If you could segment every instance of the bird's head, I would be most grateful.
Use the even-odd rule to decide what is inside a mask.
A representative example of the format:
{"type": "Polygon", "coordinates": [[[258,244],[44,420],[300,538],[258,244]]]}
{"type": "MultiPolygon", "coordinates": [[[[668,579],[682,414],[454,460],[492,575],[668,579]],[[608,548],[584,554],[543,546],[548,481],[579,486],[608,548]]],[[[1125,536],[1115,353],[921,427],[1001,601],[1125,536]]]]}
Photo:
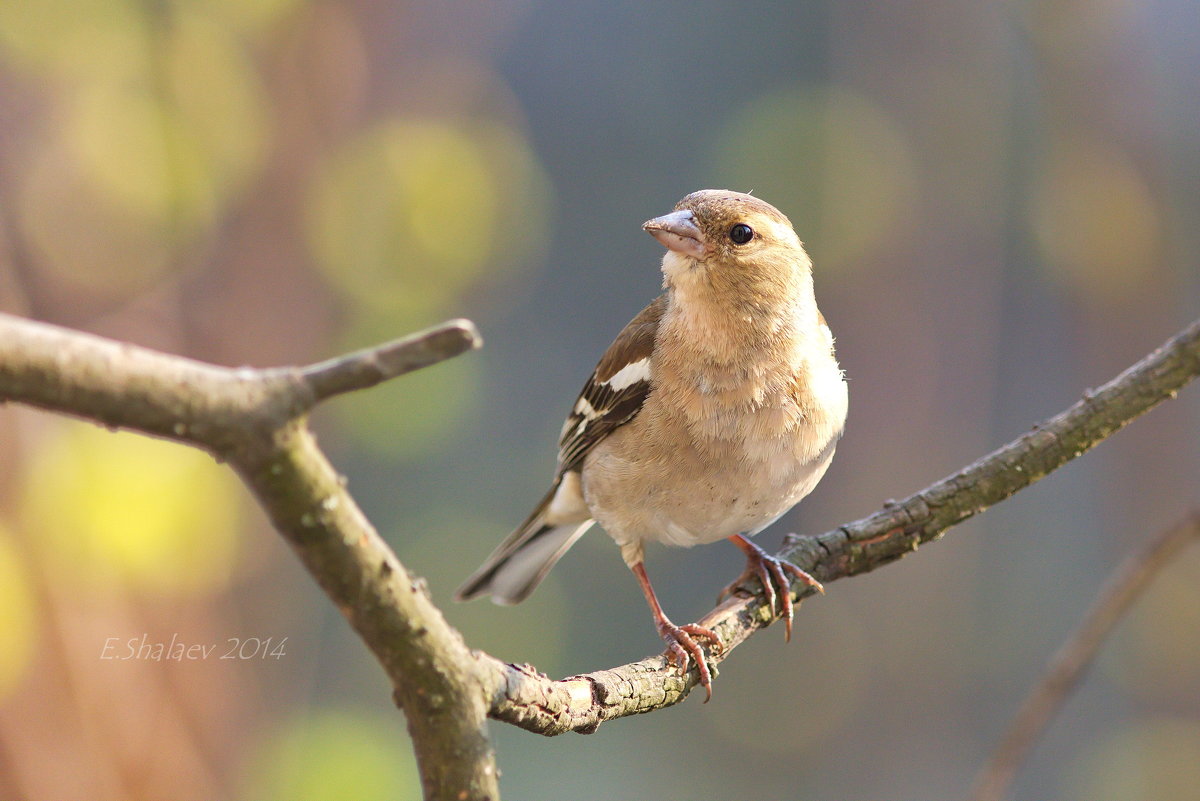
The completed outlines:
{"type": "Polygon", "coordinates": [[[788,218],[769,203],[750,195],[726,190],[701,190],[683,197],[671,213],[647,221],[642,227],[668,249],[662,267],[667,287],[679,290],[694,288],[756,295],[789,295],[811,272],[811,263],[788,218]]]}

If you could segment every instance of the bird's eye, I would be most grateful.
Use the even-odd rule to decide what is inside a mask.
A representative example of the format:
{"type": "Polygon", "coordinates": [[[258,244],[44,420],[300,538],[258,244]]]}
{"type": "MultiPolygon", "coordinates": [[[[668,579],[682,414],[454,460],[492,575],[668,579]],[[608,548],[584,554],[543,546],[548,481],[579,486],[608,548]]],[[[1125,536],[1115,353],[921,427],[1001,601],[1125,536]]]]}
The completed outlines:
{"type": "Polygon", "coordinates": [[[750,241],[754,235],[754,231],[747,225],[739,223],[732,226],[729,231],[729,238],[736,244],[744,244],[750,241]]]}

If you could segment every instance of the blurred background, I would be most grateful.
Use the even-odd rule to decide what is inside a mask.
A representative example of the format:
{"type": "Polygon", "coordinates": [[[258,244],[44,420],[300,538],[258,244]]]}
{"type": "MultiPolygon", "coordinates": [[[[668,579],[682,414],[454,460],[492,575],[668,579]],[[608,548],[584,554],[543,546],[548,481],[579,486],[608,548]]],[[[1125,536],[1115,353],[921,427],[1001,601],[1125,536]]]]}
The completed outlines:
{"type": "MultiPolygon", "coordinates": [[[[837,459],[818,491],[759,540],[774,549],[785,532],[820,533],[930,484],[1074,402],[1200,315],[1200,22],[1195,0],[1095,0],[671,3],[506,0],[430,3],[285,0],[8,0],[0,5],[0,309],[229,366],[310,363],[460,315],[474,318],[487,338],[484,350],[322,407],[313,425],[366,512],[475,648],[561,676],[622,664],[661,649],[637,585],[602,532],[583,538],[530,601],[513,609],[451,603],[451,592],[539,498],[552,471],[559,424],[603,347],[659,289],[661,248],[638,227],[699,187],[751,190],[788,213],[815,260],[817,293],[850,380],[851,414],[837,459]]],[[[202,453],[12,406],[0,409],[0,799],[417,799],[420,791],[403,723],[383,674],[230,474],[202,453]],[[198,660],[153,660],[173,642],[216,649],[198,660]]],[[[790,647],[777,626],[748,642],[722,669],[712,701],[607,724],[594,735],[546,739],[494,724],[507,799],[960,799],[1023,696],[1120,559],[1200,502],[1200,389],[1194,387],[1077,462],[886,571],[838,583],[802,608],[790,647]]],[[[1200,781],[1200,550],[1194,549],[1166,571],[1124,624],[1017,780],[1015,797],[1128,801],[1191,797],[1200,781]]],[[[691,551],[651,550],[647,567],[672,618],[694,620],[743,563],[723,542],[691,551]]]]}

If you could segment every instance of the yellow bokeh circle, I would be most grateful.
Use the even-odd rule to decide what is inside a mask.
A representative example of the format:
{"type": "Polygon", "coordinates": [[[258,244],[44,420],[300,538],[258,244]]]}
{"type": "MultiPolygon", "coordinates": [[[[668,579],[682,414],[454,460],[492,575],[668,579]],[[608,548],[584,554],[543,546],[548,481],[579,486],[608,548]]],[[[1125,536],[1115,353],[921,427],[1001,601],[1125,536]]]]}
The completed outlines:
{"type": "Polygon", "coordinates": [[[226,585],[234,568],[238,550],[238,486],[233,476],[202,452],[184,446],[128,433],[114,434],[88,424],[63,420],[38,448],[27,475],[23,500],[27,523],[51,550],[55,561],[85,580],[120,583],[164,594],[181,595],[210,591],[226,585]]]}

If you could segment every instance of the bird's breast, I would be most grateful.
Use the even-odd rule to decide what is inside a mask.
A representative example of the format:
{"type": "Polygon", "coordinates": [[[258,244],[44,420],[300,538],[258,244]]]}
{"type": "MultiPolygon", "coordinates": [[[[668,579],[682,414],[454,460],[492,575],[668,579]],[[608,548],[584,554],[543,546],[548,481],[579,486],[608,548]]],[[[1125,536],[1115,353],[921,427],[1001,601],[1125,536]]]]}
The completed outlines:
{"type": "Polygon", "coordinates": [[[676,411],[650,403],[634,424],[617,430],[589,456],[584,472],[585,496],[593,515],[618,542],[648,540],[683,546],[710,542],[736,534],[757,532],[781,516],[813,489],[827,468],[840,430],[804,418],[794,404],[781,402],[725,419],[720,414],[710,415],[700,429],[676,411]]]}

